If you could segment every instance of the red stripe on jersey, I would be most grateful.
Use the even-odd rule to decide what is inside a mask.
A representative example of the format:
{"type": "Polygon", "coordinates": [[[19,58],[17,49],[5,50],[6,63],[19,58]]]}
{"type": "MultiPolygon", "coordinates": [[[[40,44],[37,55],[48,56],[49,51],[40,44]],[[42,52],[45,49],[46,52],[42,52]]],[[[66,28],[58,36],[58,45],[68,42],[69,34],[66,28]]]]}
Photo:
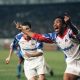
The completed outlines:
{"type": "Polygon", "coordinates": [[[63,39],[66,34],[67,34],[68,28],[65,28],[63,35],[58,35],[59,37],[63,39]]]}
{"type": "Polygon", "coordinates": [[[52,43],[54,42],[50,39],[43,36],[42,34],[34,33],[32,37],[33,38],[34,38],[40,41],[48,43],[52,43]]]}

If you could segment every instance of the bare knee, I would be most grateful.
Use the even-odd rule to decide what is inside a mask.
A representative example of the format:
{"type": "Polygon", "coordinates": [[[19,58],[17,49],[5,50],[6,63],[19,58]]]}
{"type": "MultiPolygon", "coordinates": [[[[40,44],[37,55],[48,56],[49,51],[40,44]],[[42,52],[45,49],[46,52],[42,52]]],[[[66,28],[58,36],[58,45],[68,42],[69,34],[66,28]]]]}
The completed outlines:
{"type": "Polygon", "coordinates": [[[33,76],[33,77],[28,80],[36,80],[36,76],[33,76]]]}
{"type": "Polygon", "coordinates": [[[46,80],[45,77],[45,75],[44,74],[40,74],[38,80],[46,80]]]}
{"type": "Polygon", "coordinates": [[[63,80],[77,80],[77,76],[69,73],[64,73],[64,75],[63,80]]]}

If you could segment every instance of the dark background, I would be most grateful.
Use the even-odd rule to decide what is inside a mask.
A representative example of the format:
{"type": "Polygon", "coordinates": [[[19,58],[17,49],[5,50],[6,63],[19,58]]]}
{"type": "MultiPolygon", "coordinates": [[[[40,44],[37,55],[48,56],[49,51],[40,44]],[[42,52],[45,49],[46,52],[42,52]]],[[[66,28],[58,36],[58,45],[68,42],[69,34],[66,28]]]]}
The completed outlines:
{"type": "Polygon", "coordinates": [[[62,15],[66,12],[68,12],[70,15],[74,24],[77,25],[78,29],[79,28],[80,22],[80,4],[79,2],[77,3],[64,3],[48,4],[43,4],[27,5],[0,5],[0,38],[13,38],[18,32],[18,30],[16,30],[14,22],[14,20],[17,21],[24,22],[22,21],[27,21],[31,22],[33,31],[40,32],[38,33],[43,33],[52,32],[53,30],[52,26],[52,22],[56,16],[62,15]]]}

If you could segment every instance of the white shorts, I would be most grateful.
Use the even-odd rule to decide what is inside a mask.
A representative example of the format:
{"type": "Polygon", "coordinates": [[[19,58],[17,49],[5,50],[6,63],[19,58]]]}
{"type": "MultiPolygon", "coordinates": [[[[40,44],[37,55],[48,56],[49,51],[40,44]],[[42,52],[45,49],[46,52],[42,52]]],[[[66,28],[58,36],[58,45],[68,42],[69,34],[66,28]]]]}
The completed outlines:
{"type": "Polygon", "coordinates": [[[67,67],[65,71],[65,73],[75,74],[74,75],[80,76],[80,60],[75,60],[69,63],[67,63],[67,67]]]}
{"type": "Polygon", "coordinates": [[[40,75],[41,74],[45,74],[46,72],[46,68],[45,61],[43,56],[40,56],[32,60],[25,60],[24,63],[24,69],[25,75],[28,80],[32,78],[34,76],[40,75]]]}

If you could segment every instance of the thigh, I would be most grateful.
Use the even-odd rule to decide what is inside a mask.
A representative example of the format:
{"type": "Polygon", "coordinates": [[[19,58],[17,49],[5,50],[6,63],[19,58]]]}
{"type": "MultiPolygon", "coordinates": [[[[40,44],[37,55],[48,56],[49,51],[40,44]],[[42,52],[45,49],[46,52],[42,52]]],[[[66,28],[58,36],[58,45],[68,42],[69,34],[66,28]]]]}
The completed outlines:
{"type": "Polygon", "coordinates": [[[33,80],[37,75],[35,70],[33,69],[28,69],[24,68],[24,72],[27,79],[29,80],[33,80]]]}
{"type": "Polygon", "coordinates": [[[65,73],[69,73],[75,75],[80,76],[80,62],[76,60],[73,61],[69,63],[67,63],[67,67],[66,68],[65,73]]]}
{"type": "Polygon", "coordinates": [[[37,69],[37,73],[38,75],[42,74],[46,74],[47,72],[45,63],[43,64],[38,65],[36,69],[37,69]]]}
{"type": "Polygon", "coordinates": [[[77,77],[80,76],[80,63],[76,60],[73,61],[69,63],[67,63],[67,65],[64,75],[64,80],[77,80],[77,77]]]}
{"type": "Polygon", "coordinates": [[[28,65],[29,62],[28,61],[24,61],[24,72],[27,79],[30,80],[32,79],[33,80],[36,75],[37,75],[36,72],[35,68],[30,67],[29,63],[28,65]]]}
{"type": "Polygon", "coordinates": [[[68,73],[64,73],[64,75],[63,80],[77,80],[77,77],[79,77],[73,74],[68,73]]]}

